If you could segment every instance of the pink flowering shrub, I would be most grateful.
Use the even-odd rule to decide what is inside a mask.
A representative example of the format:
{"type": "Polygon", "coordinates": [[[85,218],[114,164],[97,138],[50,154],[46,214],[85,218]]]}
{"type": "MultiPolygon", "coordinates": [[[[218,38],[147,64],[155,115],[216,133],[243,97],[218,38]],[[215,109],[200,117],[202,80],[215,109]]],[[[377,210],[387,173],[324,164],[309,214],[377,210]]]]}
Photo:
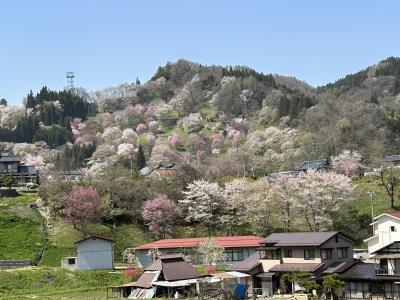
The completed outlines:
{"type": "Polygon", "coordinates": [[[147,129],[147,126],[145,124],[141,123],[136,127],[136,131],[139,135],[140,134],[144,133],[147,129]]]}
{"type": "Polygon", "coordinates": [[[214,148],[219,148],[220,145],[224,138],[225,137],[221,134],[215,134],[210,137],[211,139],[211,146],[214,150],[214,148]]]}
{"type": "Polygon", "coordinates": [[[146,107],[141,104],[136,104],[134,107],[134,108],[137,112],[141,114],[145,113],[146,109],[146,107]]]}
{"type": "Polygon", "coordinates": [[[179,135],[175,134],[172,134],[169,138],[170,143],[176,147],[179,147],[181,145],[181,141],[180,140],[179,135]]]}

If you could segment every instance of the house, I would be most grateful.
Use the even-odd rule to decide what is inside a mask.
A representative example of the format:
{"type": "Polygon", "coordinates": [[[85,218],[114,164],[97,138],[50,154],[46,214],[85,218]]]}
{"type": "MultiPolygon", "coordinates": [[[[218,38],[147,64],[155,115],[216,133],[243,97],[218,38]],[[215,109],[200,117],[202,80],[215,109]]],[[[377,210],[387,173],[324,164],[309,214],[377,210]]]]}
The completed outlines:
{"type": "Polygon", "coordinates": [[[64,181],[71,182],[81,182],[83,178],[83,174],[81,170],[63,170],[65,171],[61,171],[56,174],[57,177],[64,181]]]}
{"type": "Polygon", "coordinates": [[[390,155],[385,157],[384,158],[384,162],[392,164],[392,165],[396,165],[396,166],[400,165],[400,155],[390,155]]]}
{"type": "Polygon", "coordinates": [[[305,172],[305,173],[309,170],[314,170],[318,171],[330,169],[330,164],[328,160],[326,159],[318,159],[320,160],[315,160],[305,161],[301,163],[296,167],[295,167],[294,171],[305,172]]]}
{"type": "Polygon", "coordinates": [[[373,236],[365,240],[368,244],[368,250],[370,257],[375,260],[375,263],[359,263],[339,276],[346,281],[346,288],[345,295],[347,299],[363,299],[367,298],[378,299],[400,299],[400,285],[399,287],[400,278],[400,212],[389,212],[376,216],[371,224],[373,231],[373,236]]]}
{"type": "MultiPolygon", "coordinates": [[[[276,294],[279,288],[282,275],[288,273],[299,270],[312,273],[315,277],[346,270],[354,264],[352,247],[355,242],[348,236],[336,231],[330,232],[307,232],[285,233],[275,233],[270,235],[261,241],[261,245],[254,254],[243,261],[234,264],[227,269],[230,271],[238,271],[252,275],[251,289],[254,293],[266,296],[270,296],[276,294]]],[[[287,288],[290,292],[294,288],[288,285],[287,288]]]]}
{"type": "MultiPolygon", "coordinates": [[[[187,256],[188,260],[193,263],[197,264],[201,262],[201,258],[196,250],[199,244],[204,238],[185,238],[181,239],[165,239],[146,244],[135,248],[138,254],[138,266],[145,267],[149,265],[152,261],[152,257],[148,255],[150,251],[154,251],[156,250],[164,254],[171,254],[182,253],[187,256]]],[[[236,261],[241,261],[252,255],[260,245],[262,238],[257,236],[231,236],[229,237],[215,237],[215,238],[221,246],[225,248],[225,255],[224,260],[219,263],[226,263],[230,264],[236,261]]]]}
{"type": "Polygon", "coordinates": [[[76,242],[77,252],[77,257],[67,257],[62,260],[62,266],[68,269],[87,270],[99,270],[114,269],[114,240],[110,237],[99,235],[91,235],[91,236],[76,242]],[[72,266],[75,264],[75,268],[72,266]]]}
{"type": "Polygon", "coordinates": [[[284,176],[290,178],[297,178],[302,173],[299,171],[285,171],[283,172],[278,172],[266,174],[265,177],[269,182],[275,182],[278,177],[280,176],[284,176]]]}
{"type": "Polygon", "coordinates": [[[149,177],[177,177],[179,174],[179,172],[177,168],[176,167],[175,163],[160,163],[149,175],[149,177]]]}
{"type": "Polygon", "coordinates": [[[38,172],[34,166],[26,166],[21,164],[21,157],[16,155],[0,155],[0,176],[9,175],[13,177],[14,181],[20,184],[31,183],[29,182],[36,183],[38,180],[39,176],[38,172]]]}
{"type": "Polygon", "coordinates": [[[148,299],[157,296],[166,296],[169,298],[177,293],[182,295],[195,294],[197,293],[198,289],[197,283],[200,276],[191,264],[185,261],[184,256],[180,254],[173,254],[171,255],[158,255],[155,260],[146,267],[143,274],[134,282],[119,286],[111,287],[113,296],[116,297],[127,297],[135,299],[148,299]]]}

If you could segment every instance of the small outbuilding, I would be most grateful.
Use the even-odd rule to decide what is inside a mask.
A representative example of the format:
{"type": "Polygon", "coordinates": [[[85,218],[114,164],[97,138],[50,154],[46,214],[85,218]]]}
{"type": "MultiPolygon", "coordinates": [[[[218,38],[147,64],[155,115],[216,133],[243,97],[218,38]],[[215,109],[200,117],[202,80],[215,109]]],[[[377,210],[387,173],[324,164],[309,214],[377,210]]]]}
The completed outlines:
{"type": "Polygon", "coordinates": [[[114,240],[110,237],[99,235],[93,235],[75,243],[77,247],[77,270],[99,270],[114,269],[114,240]]]}

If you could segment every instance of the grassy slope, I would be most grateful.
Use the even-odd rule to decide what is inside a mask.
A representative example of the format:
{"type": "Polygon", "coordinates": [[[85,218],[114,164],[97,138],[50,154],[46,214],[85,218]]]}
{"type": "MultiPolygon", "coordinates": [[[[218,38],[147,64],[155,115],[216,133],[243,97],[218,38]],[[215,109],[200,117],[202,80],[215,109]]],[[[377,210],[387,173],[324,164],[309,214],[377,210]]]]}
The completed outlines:
{"type": "MultiPolygon", "coordinates": [[[[385,190],[383,186],[382,187],[378,178],[371,176],[365,176],[367,177],[359,178],[355,177],[352,181],[355,186],[356,196],[353,204],[358,210],[360,214],[367,214],[371,215],[371,200],[368,191],[373,191],[375,194],[373,204],[374,202],[374,214],[375,216],[384,212],[391,211],[390,204],[390,199],[385,190]]],[[[399,205],[400,201],[396,204],[399,205]]]]}
{"type": "Polygon", "coordinates": [[[41,225],[41,221],[29,206],[29,204],[33,202],[37,194],[22,194],[22,196],[14,198],[0,198],[0,239],[1,243],[0,252],[0,259],[28,259],[35,260],[41,246],[43,235],[41,225]]]}
{"type": "Polygon", "coordinates": [[[99,298],[105,296],[105,288],[108,286],[117,285],[125,282],[125,278],[121,274],[111,273],[108,271],[77,271],[73,272],[57,268],[44,268],[36,268],[20,270],[0,271],[0,299],[21,299],[40,296],[40,299],[49,297],[49,299],[56,299],[61,296],[70,294],[71,296],[79,295],[79,298],[74,297],[70,299],[82,299],[81,294],[86,294],[90,295],[90,299],[95,299],[93,295],[99,294],[99,298]],[[55,298],[54,295],[60,295],[55,298]]]}

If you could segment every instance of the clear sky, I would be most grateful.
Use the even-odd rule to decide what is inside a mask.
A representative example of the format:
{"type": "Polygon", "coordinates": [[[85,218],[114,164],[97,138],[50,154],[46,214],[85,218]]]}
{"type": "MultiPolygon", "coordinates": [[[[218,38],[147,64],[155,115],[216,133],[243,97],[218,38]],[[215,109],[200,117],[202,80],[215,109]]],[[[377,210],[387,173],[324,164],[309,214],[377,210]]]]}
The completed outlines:
{"type": "Polygon", "coordinates": [[[137,1],[131,0],[25,0],[2,0],[0,4],[0,97],[18,105],[31,88],[35,93],[43,84],[53,89],[62,89],[66,84],[65,71],[74,71],[76,75],[76,85],[95,90],[125,82],[132,82],[138,77],[142,82],[148,80],[160,65],[183,58],[205,64],[232,65],[247,65],[265,73],[276,73],[294,76],[316,86],[335,80],[349,73],[355,72],[386,57],[400,55],[400,1],[379,0],[323,0],[240,0],[200,0],[196,1],[182,0],[137,1]]]}

